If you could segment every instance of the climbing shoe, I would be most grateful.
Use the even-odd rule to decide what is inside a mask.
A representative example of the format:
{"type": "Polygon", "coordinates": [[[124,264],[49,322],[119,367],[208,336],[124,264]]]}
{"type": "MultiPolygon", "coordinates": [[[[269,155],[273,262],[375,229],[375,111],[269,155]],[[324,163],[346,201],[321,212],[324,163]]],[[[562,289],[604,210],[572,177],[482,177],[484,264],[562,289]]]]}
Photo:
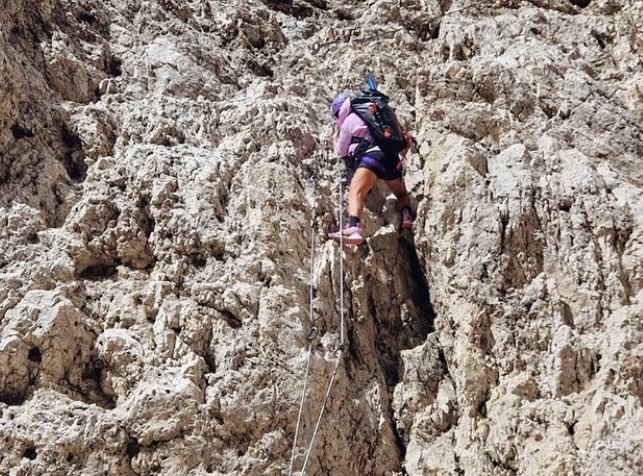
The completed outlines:
{"type": "Polygon", "coordinates": [[[402,210],[401,214],[402,218],[402,228],[406,230],[411,230],[413,227],[414,219],[410,209],[406,207],[402,210]]]}
{"type": "Polygon", "coordinates": [[[341,239],[344,245],[345,244],[358,246],[364,243],[364,239],[361,234],[361,228],[358,226],[354,226],[352,227],[348,226],[343,228],[341,232],[339,231],[328,234],[329,238],[339,241],[341,239]]]}

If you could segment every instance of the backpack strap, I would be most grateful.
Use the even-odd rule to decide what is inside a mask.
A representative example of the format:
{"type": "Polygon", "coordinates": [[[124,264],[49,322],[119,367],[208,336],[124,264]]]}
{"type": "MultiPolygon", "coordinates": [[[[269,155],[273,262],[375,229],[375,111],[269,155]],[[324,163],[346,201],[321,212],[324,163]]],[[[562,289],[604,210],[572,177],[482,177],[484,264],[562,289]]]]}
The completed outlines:
{"type": "Polygon", "coordinates": [[[376,146],[376,142],[372,139],[368,139],[354,136],[351,141],[351,144],[357,144],[357,146],[351,155],[351,156],[356,158],[363,154],[370,149],[376,146]]]}

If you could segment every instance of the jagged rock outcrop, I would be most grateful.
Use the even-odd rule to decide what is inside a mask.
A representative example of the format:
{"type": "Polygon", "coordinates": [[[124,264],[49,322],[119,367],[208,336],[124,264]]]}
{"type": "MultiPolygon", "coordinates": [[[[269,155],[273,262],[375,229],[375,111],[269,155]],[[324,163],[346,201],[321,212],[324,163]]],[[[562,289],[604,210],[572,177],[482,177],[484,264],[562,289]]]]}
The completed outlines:
{"type": "Polygon", "coordinates": [[[514,0],[242,1],[6,0],[0,13],[0,324],[0,473],[64,475],[286,474],[289,468],[307,358],[311,366],[293,468],[300,469],[332,376],[333,383],[306,474],[361,475],[640,474],[642,438],[643,177],[641,173],[643,101],[641,64],[643,1],[514,0]],[[326,108],[334,92],[358,88],[369,71],[396,103],[403,122],[416,133],[421,149],[408,158],[406,179],[418,204],[415,232],[400,234],[395,202],[381,186],[369,196],[365,220],[368,245],[343,252],[344,280],[340,278],[338,245],[322,240],[326,213],[336,213],[338,166],[326,156],[333,128],[326,108]],[[345,328],[339,321],[341,281],[344,285],[345,328]],[[312,323],[309,314],[309,284],[314,290],[312,323]]]}
{"type": "MultiPolygon", "coordinates": [[[[642,151],[640,78],[637,36],[643,5],[596,1],[582,13],[563,3],[524,5],[514,10],[486,11],[464,19],[447,15],[439,25],[444,47],[435,51],[423,78],[419,122],[433,141],[432,159],[424,163],[426,200],[419,205],[425,233],[418,243],[437,315],[436,330],[448,366],[447,377],[430,380],[431,388],[403,424],[408,437],[407,469],[411,473],[434,472],[478,474],[635,474],[641,470],[641,439],[633,428],[642,425],[641,396],[637,383],[641,348],[630,340],[640,332],[641,301],[641,176],[635,165],[642,151]]],[[[419,349],[408,355],[410,390],[416,386],[414,373],[435,365],[435,355],[419,349]]],[[[417,398],[417,391],[402,392],[407,383],[404,377],[395,403],[401,407],[417,398]]]]}

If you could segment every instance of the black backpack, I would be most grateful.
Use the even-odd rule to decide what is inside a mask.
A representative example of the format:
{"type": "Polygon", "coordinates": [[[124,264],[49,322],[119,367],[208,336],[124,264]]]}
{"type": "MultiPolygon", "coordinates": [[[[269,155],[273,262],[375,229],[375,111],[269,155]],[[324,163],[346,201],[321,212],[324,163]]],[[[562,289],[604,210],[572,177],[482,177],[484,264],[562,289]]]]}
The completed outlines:
{"type": "Polygon", "coordinates": [[[367,89],[356,95],[351,98],[351,103],[352,111],[355,113],[367,124],[375,143],[382,151],[388,155],[397,154],[405,149],[407,145],[406,137],[393,108],[388,103],[390,98],[380,92],[367,89]]]}

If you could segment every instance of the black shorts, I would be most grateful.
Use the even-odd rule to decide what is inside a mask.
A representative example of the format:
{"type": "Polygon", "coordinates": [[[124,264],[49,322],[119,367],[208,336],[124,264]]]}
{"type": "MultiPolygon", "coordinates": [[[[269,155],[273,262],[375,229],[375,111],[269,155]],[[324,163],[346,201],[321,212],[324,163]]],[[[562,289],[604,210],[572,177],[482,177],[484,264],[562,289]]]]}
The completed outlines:
{"type": "Polygon", "coordinates": [[[373,172],[380,179],[388,181],[398,179],[402,177],[401,164],[397,155],[387,155],[383,152],[379,150],[374,150],[363,154],[356,160],[354,169],[365,168],[373,172]]]}

